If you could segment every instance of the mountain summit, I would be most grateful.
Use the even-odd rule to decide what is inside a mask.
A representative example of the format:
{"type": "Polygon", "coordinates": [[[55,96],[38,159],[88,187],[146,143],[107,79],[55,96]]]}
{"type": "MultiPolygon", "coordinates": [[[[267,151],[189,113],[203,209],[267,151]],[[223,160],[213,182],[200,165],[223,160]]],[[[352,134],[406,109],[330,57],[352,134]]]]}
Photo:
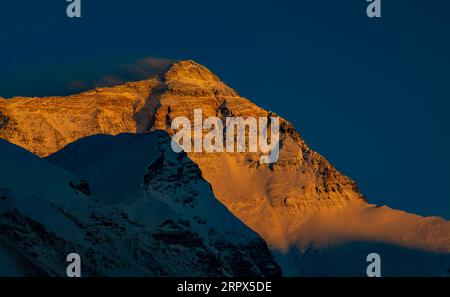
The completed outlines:
{"type": "MultiPolygon", "coordinates": [[[[269,165],[259,163],[259,153],[188,153],[189,158],[199,166],[203,178],[210,183],[215,196],[238,218],[264,238],[287,275],[364,275],[365,256],[372,252],[379,252],[385,264],[385,275],[447,275],[450,267],[450,222],[436,217],[423,217],[367,203],[354,181],[339,172],[323,157],[309,148],[295,129],[287,120],[280,118],[280,154],[277,162],[269,165]]],[[[224,120],[227,116],[254,117],[267,117],[274,114],[257,106],[228,86],[209,70],[193,61],[181,61],[175,63],[165,72],[144,80],[106,88],[100,88],[66,97],[23,98],[0,99],[0,137],[24,148],[42,157],[55,153],[76,140],[96,134],[146,133],[161,129],[173,135],[170,123],[175,117],[184,116],[193,121],[194,109],[202,109],[204,117],[216,116],[224,120]]]]}

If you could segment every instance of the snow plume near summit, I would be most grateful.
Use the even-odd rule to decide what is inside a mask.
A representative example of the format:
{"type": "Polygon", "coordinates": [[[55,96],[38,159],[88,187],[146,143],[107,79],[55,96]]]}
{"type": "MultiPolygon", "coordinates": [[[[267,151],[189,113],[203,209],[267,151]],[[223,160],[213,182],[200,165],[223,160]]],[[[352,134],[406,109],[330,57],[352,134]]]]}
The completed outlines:
{"type": "Polygon", "coordinates": [[[89,58],[82,58],[72,57],[69,59],[63,59],[56,57],[53,63],[49,64],[41,64],[39,61],[35,61],[35,65],[31,70],[26,63],[13,68],[9,68],[5,65],[5,73],[8,73],[9,81],[14,82],[3,87],[1,97],[9,98],[20,96],[27,96],[31,97],[42,96],[65,96],[93,89],[99,87],[109,87],[128,82],[144,80],[155,75],[164,73],[177,60],[153,56],[121,55],[107,54],[103,53],[89,58]]]}
{"type": "Polygon", "coordinates": [[[96,74],[88,72],[73,76],[69,81],[65,82],[65,85],[68,93],[75,93],[99,87],[109,87],[127,82],[143,80],[158,74],[164,73],[176,60],[162,58],[158,58],[149,56],[144,58],[132,59],[131,61],[113,64],[111,70],[107,73],[96,74]]]}

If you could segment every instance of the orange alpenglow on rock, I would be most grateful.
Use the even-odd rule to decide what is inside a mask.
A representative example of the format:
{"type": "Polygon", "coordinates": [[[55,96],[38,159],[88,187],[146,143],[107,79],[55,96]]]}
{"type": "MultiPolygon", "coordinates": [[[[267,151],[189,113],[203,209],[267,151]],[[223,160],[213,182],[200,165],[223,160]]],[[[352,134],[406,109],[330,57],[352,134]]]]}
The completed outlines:
{"type": "MultiPolygon", "coordinates": [[[[203,177],[211,184],[214,194],[232,213],[266,240],[287,275],[312,274],[356,274],[364,270],[365,256],[376,249],[393,254],[392,259],[403,259],[400,265],[420,265],[410,259],[422,258],[439,266],[439,275],[447,275],[450,264],[450,222],[438,217],[424,217],[367,203],[354,181],[339,172],[323,157],[309,148],[292,125],[280,117],[280,144],[279,157],[276,163],[266,165],[259,162],[260,154],[253,152],[225,152],[219,153],[189,152],[188,156],[200,167],[203,177]],[[326,261],[326,265],[315,265],[326,261]]],[[[204,117],[217,117],[223,120],[227,117],[267,117],[272,114],[242,97],[206,68],[192,61],[176,62],[165,72],[142,81],[105,88],[101,88],[65,97],[23,98],[0,99],[0,137],[20,146],[42,157],[52,154],[75,140],[94,134],[145,133],[157,130],[164,130],[173,135],[170,123],[175,117],[186,117],[193,123],[194,109],[201,109],[204,117]]],[[[391,272],[402,274],[402,268],[392,264],[391,272]]],[[[417,273],[429,273],[425,265],[417,273]]]]}

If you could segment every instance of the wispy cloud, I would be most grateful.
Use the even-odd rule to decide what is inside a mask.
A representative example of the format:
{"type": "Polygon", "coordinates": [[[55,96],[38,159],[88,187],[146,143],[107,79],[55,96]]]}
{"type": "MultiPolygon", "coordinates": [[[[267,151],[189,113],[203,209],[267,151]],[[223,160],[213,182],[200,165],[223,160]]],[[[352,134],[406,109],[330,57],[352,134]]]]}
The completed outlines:
{"type": "Polygon", "coordinates": [[[147,58],[139,59],[136,63],[129,65],[125,65],[123,66],[128,72],[131,76],[135,76],[137,78],[149,77],[150,76],[165,71],[168,67],[176,61],[174,60],[161,58],[149,57],[145,57],[147,58]]]}
{"type": "Polygon", "coordinates": [[[133,62],[120,64],[108,73],[95,76],[90,75],[84,78],[79,78],[71,79],[66,86],[70,89],[69,92],[77,92],[97,87],[106,87],[120,84],[131,81],[143,80],[155,75],[162,73],[170,67],[176,60],[152,57],[151,56],[134,60],[133,62]]]}

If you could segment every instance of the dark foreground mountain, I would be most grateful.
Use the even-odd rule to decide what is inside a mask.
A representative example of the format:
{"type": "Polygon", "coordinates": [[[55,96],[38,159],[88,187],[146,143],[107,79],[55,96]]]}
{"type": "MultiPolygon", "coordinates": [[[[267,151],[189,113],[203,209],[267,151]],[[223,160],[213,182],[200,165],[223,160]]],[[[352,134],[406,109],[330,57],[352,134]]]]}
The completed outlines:
{"type": "Polygon", "coordinates": [[[0,140],[0,263],[0,276],[23,275],[65,275],[67,265],[66,258],[69,253],[78,253],[81,257],[83,275],[136,276],[280,276],[280,270],[263,240],[237,219],[215,199],[208,183],[203,180],[198,167],[183,154],[172,153],[169,136],[164,132],[155,132],[147,135],[94,136],[75,143],[60,153],[71,152],[75,147],[77,164],[80,173],[86,164],[90,164],[88,177],[92,178],[92,184],[16,146],[0,140]]]}

